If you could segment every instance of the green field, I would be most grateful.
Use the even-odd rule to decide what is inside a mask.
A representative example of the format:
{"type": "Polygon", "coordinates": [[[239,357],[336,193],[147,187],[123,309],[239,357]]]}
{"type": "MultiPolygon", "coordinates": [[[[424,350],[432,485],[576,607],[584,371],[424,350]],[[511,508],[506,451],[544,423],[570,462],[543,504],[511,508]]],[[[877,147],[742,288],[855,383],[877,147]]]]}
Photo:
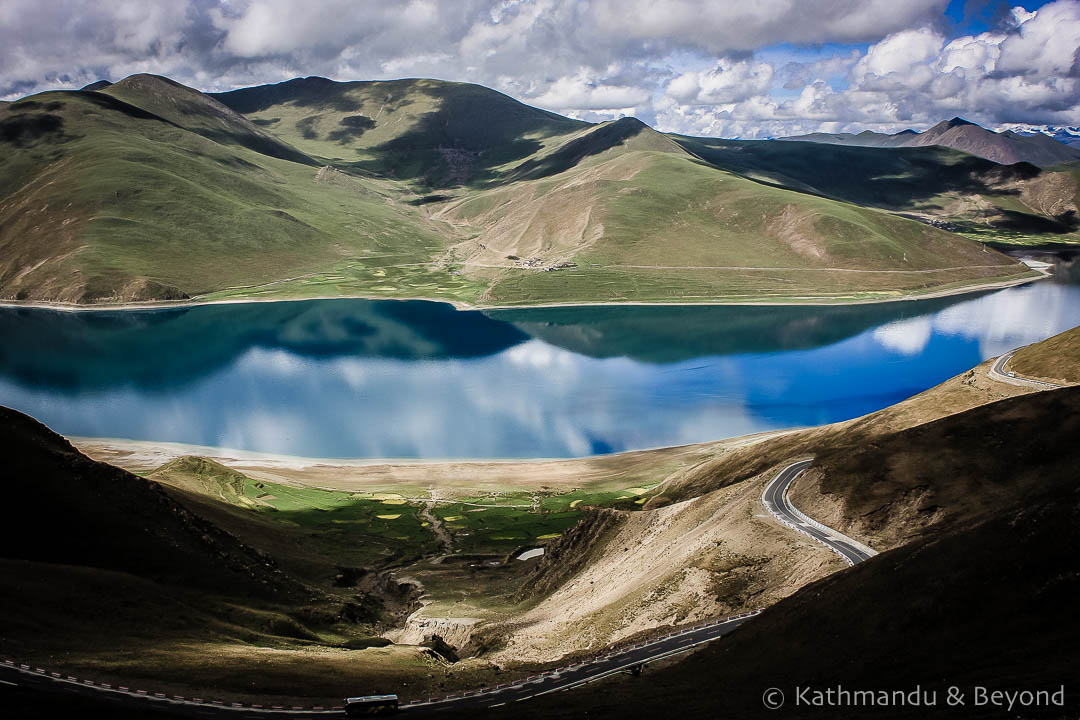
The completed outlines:
{"type": "MultiPolygon", "coordinates": [[[[442,488],[440,498],[450,491],[454,497],[436,502],[424,502],[429,491],[402,483],[382,489],[354,492],[267,481],[253,478],[205,458],[181,457],[152,472],[147,477],[184,492],[225,504],[249,518],[253,515],[262,524],[269,523],[285,531],[308,551],[326,559],[324,577],[334,565],[369,566],[398,566],[445,552],[424,512],[425,505],[451,536],[453,553],[504,555],[515,548],[552,541],[574,525],[589,507],[616,507],[628,510],[640,509],[647,486],[625,487],[627,479],[613,487],[611,482],[589,482],[578,489],[526,491],[510,487],[485,494],[442,488]]],[[[312,565],[310,557],[296,563],[312,565]]]]}
{"type": "Polygon", "coordinates": [[[532,512],[526,509],[506,508],[486,508],[454,503],[439,506],[435,513],[443,522],[459,549],[472,553],[505,552],[526,544],[552,539],[571,527],[581,518],[581,511],[549,512],[532,512]]]}

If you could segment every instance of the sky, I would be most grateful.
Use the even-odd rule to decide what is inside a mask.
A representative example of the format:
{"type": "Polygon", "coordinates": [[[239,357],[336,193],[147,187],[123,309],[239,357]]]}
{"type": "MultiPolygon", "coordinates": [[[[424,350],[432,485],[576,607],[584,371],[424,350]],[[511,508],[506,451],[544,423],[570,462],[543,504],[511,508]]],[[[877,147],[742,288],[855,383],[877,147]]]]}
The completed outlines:
{"type": "Polygon", "coordinates": [[[544,109],[593,122],[633,115],[662,131],[721,137],[761,138],[816,132],[921,130],[956,115],[995,129],[1013,124],[1080,126],[1080,0],[1013,3],[988,0],[392,0],[5,0],[0,3],[0,99],[10,100],[42,90],[79,87],[99,79],[117,80],[134,73],[157,73],[204,91],[219,91],[313,75],[344,81],[423,77],[479,83],[544,109]]]}

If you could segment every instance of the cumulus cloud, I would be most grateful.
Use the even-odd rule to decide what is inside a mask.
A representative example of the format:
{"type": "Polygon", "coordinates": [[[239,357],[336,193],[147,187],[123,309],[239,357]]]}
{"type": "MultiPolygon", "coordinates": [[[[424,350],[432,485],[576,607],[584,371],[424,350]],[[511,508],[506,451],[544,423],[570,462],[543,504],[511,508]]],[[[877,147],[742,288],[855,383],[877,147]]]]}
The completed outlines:
{"type": "Polygon", "coordinates": [[[103,77],[114,80],[137,71],[159,73],[204,90],[221,90],[315,74],[342,80],[424,76],[481,83],[538,106],[594,121],[633,113],[664,130],[727,136],[759,137],[817,131],[920,129],[955,113],[994,126],[1009,122],[1075,124],[1080,106],[1080,0],[1059,0],[1030,11],[1020,5],[998,15],[998,25],[978,34],[956,33],[944,19],[945,0],[762,0],[752,3],[720,3],[707,0],[409,0],[395,4],[376,0],[174,0],[170,3],[9,0],[0,5],[0,98],[11,99],[39,90],[79,86],[103,77]]]}
{"type": "Polygon", "coordinates": [[[748,60],[734,61],[723,59],[713,68],[703,72],[689,71],[674,79],[667,87],[668,94],[683,103],[694,105],[711,105],[735,103],[767,93],[770,88],[774,71],[772,66],[767,63],[748,60]]]}
{"type": "Polygon", "coordinates": [[[923,86],[931,80],[933,75],[929,62],[938,57],[944,44],[944,37],[931,29],[906,30],[892,35],[871,46],[867,52],[855,65],[852,72],[853,79],[860,85],[883,88],[914,87],[923,86]]]}
{"type": "Polygon", "coordinates": [[[559,78],[549,85],[545,92],[531,99],[536,105],[555,110],[593,110],[633,108],[649,102],[651,94],[648,88],[628,85],[607,84],[593,81],[586,72],[580,72],[573,76],[559,78]]]}
{"type": "MultiPolygon", "coordinates": [[[[825,81],[840,68],[799,63],[781,69],[785,89],[799,90],[798,95],[777,99],[774,89],[710,107],[688,109],[680,106],[691,103],[683,85],[673,82],[667,88],[668,101],[657,115],[661,125],[681,132],[750,137],[799,134],[816,131],[835,132],[868,129],[892,132],[909,127],[920,129],[957,114],[991,126],[1012,122],[1065,125],[1080,117],[1080,1],[1060,0],[1033,11],[1015,7],[1002,27],[978,34],[947,38],[937,26],[928,24],[891,33],[860,51],[839,83],[825,81]]],[[[827,60],[836,63],[850,59],[839,55],[827,60]]]]}
{"type": "Polygon", "coordinates": [[[1075,69],[1077,52],[1080,47],[1080,2],[1056,2],[1024,16],[1016,31],[1004,39],[1001,44],[1001,55],[996,67],[1000,72],[1038,77],[1070,74],[1075,69]]]}
{"type": "Polygon", "coordinates": [[[767,46],[786,43],[860,42],[879,38],[883,35],[926,22],[940,15],[947,3],[940,0],[834,0],[830,2],[799,0],[758,0],[754,2],[703,2],[699,0],[596,0],[589,4],[587,15],[591,28],[604,28],[607,34],[625,39],[627,43],[669,43],[673,45],[691,45],[705,51],[718,54],[754,50],[767,46]]]}

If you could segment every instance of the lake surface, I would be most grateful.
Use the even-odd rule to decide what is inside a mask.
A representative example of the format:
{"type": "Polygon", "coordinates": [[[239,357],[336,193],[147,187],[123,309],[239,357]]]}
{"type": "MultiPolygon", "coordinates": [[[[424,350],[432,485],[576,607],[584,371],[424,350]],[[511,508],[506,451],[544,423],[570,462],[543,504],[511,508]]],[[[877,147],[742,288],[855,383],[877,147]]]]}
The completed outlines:
{"type": "Polygon", "coordinates": [[[917,393],[1002,352],[1080,325],[1080,286],[1059,279],[977,296],[844,307],[599,307],[462,312],[440,303],[346,300],[222,305],[147,311],[79,312],[0,308],[0,404],[26,412],[62,434],[178,442],[314,457],[459,458],[567,457],[713,440],[758,431],[839,421],[877,410],[917,393]]]}

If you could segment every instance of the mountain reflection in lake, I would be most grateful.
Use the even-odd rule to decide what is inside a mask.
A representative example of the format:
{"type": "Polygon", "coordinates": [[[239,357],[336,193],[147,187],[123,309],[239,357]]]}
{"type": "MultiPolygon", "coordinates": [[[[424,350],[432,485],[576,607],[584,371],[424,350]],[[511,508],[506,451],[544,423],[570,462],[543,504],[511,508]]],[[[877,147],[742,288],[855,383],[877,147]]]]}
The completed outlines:
{"type": "Polygon", "coordinates": [[[27,412],[63,434],[181,442],[316,457],[483,458],[508,457],[564,457],[712,440],[761,430],[833,422],[876,410],[923,390],[994,355],[1080,324],[1080,286],[1046,281],[993,293],[923,301],[837,307],[592,307],[462,312],[440,303],[348,300],[236,304],[144,311],[70,313],[33,309],[0,309],[0,403],[27,412]]]}

